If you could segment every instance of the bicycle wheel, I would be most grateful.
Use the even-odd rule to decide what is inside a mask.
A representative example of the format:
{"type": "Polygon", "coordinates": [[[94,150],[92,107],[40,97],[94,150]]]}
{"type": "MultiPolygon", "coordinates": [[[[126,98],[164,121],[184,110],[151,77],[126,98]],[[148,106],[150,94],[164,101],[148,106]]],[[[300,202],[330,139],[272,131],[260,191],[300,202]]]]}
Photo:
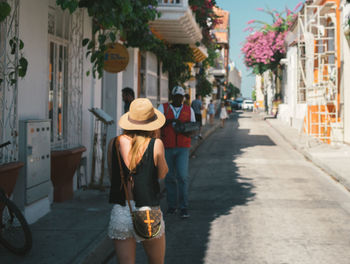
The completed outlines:
{"type": "Polygon", "coordinates": [[[31,249],[32,245],[32,237],[30,229],[24,217],[20,211],[14,203],[11,200],[7,199],[0,203],[0,208],[3,207],[2,214],[0,210],[1,219],[0,232],[0,243],[5,247],[14,253],[18,255],[23,255],[27,253],[31,249]]]}

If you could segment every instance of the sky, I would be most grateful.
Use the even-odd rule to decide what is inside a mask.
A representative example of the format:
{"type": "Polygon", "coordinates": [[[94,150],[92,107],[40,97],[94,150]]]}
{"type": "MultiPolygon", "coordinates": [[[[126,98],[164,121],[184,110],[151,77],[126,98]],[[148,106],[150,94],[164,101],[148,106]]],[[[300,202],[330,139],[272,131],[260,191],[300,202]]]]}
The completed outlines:
{"type": "Polygon", "coordinates": [[[266,22],[271,22],[271,17],[265,13],[257,10],[257,8],[262,8],[266,9],[268,7],[270,10],[275,9],[278,11],[283,11],[287,7],[292,10],[302,0],[225,0],[216,0],[217,6],[230,12],[230,59],[235,62],[236,67],[242,72],[242,82],[241,86],[242,96],[245,97],[251,98],[252,91],[255,84],[255,76],[251,73],[252,71],[245,66],[243,60],[243,56],[241,52],[242,43],[244,43],[245,39],[249,32],[244,32],[244,29],[248,27],[247,22],[252,19],[259,20],[266,22]]]}

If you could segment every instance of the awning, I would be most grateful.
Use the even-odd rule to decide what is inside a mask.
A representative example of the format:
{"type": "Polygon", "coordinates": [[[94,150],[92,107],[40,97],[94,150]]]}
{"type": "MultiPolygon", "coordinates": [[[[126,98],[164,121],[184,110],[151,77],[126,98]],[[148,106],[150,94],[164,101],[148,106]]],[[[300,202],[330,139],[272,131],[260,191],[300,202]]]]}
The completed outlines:
{"type": "Polygon", "coordinates": [[[201,46],[198,47],[193,45],[193,47],[191,44],[191,47],[193,51],[195,60],[197,63],[201,62],[207,58],[208,57],[207,50],[205,47],[201,46]]]}

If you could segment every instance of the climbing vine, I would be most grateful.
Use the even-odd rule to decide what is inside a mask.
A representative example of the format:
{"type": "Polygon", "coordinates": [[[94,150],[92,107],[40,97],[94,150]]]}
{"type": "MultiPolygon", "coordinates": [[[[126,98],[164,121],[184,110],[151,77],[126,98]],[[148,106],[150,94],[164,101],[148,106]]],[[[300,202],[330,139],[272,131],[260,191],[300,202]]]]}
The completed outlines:
{"type": "MultiPolygon", "coordinates": [[[[23,78],[26,74],[28,66],[28,60],[24,57],[23,52],[24,44],[22,40],[16,37],[12,37],[9,41],[9,46],[10,56],[15,56],[17,52],[19,53],[18,62],[14,67],[9,67],[7,72],[5,72],[5,69],[1,69],[0,76],[0,85],[6,80],[13,86],[17,81],[17,77],[23,78]]],[[[6,22],[11,13],[11,6],[6,2],[0,2],[0,24],[6,22]]]]}
{"type": "MultiPolygon", "coordinates": [[[[148,22],[157,19],[161,15],[157,10],[158,0],[141,0],[137,1],[125,0],[101,0],[97,1],[91,0],[56,0],[56,3],[64,10],[68,9],[71,14],[79,8],[85,8],[92,20],[93,24],[93,37],[84,39],[82,43],[87,49],[86,56],[90,58],[91,63],[93,64],[92,71],[93,76],[101,77],[103,73],[104,59],[104,54],[107,49],[107,44],[111,42],[116,42],[118,37],[122,40],[127,47],[137,47],[144,51],[149,51],[155,54],[159,60],[163,62],[163,71],[170,72],[170,85],[181,84],[190,78],[190,70],[187,65],[188,62],[194,62],[193,52],[189,45],[185,44],[179,44],[173,45],[166,43],[155,36],[150,29],[148,22]]],[[[215,5],[215,0],[192,0],[193,4],[202,5],[210,1],[210,11],[197,17],[197,12],[196,15],[197,21],[202,28],[205,36],[202,42],[210,48],[209,57],[205,63],[212,66],[214,52],[212,52],[213,43],[210,36],[210,29],[215,25],[216,21],[211,8],[215,5]],[[206,16],[210,16],[207,20],[206,16]]]]}

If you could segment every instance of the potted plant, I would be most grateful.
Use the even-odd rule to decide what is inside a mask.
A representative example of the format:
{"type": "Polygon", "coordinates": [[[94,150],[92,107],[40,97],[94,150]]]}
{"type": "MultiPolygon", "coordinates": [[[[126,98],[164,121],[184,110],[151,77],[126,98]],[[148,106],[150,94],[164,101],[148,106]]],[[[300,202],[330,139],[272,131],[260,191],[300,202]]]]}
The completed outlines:
{"type": "Polygon", "coordinates": [[[12,162],[0,166],[0,187],[4,190],[8,197],[10,197],[12,193],[15,186],[16,182],[17,181],[20,169],[24,166],[24,163],[20,162],[12,162]]]}
{"type": "Polygon", "coordinates": [[[74,148],[61,150],[53,150],[51,153],[51,180],[53,184],[54,188],[54,202],[62,202],[73,198],[73,178],[76,171],[79,165],[81,159],[82,153],[86,151],[86,148],[83,146],[79,146],[74,148]]]}

